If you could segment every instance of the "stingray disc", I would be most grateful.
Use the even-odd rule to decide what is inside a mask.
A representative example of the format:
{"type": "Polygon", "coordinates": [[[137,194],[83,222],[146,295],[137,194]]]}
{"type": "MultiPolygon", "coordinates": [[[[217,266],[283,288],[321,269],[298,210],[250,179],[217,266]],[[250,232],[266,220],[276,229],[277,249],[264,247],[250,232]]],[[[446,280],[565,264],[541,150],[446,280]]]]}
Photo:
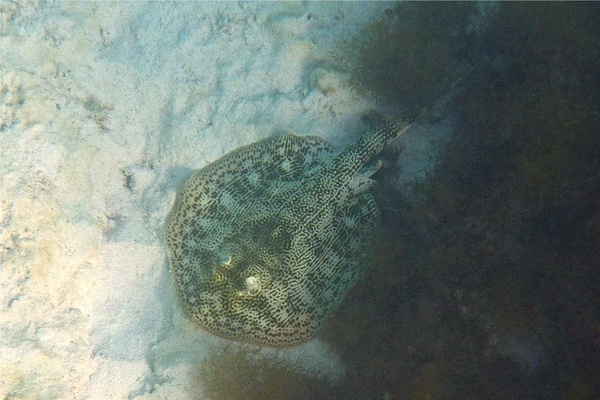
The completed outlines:
{"type": "Polygon", "coordinates": [[[184,185],[168,218],[166,240],[171,268],[181,301],[188,314],[202,327],[220,336],[242,341],[273,346],[290,346],[310,340],[319,332],[328,316],[337,308],[362,271],[370,239],[379,219],[379,212],[369,189],[372,182],[369,178],[380,164],[367,165],[370,159],[380,151],[387,142],[404,131],[408,125],[395,123],[366,134],[356,143],[337,155],[325,141],[319,138],[288,135],[273,137],[235,150],[195,173],[184,185]]]}

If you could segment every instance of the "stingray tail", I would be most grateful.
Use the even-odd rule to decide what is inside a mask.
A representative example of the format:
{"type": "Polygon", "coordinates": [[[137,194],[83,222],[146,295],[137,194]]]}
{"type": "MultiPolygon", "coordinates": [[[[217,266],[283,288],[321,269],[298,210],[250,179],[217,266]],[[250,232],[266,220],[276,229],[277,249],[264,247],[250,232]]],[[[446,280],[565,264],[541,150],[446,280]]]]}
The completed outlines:
{"type": "Polygon", "coordinates": [[[341,153],[332,164],[330,168],[338,169],[339,173],[335,176],[352,176],[357,172],[385,147],[386,144],[400,135],[410,128],[411,122],[403,120],[397,121],[387,122],[376,129],[365,134],[355,143],[350,146],[341,153]]]}

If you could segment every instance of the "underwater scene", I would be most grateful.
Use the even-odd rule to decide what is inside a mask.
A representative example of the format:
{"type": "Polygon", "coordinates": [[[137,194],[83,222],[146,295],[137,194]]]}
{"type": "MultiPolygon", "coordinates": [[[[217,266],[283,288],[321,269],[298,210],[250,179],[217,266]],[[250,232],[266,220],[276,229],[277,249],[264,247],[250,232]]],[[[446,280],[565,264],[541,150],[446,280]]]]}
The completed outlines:
{"type": "Polygon", "coordinates": [[[600,399],[600,2],[119,2],[3,1],[0,5],[0,398],[5,399],[359,400],[600,399]]]}

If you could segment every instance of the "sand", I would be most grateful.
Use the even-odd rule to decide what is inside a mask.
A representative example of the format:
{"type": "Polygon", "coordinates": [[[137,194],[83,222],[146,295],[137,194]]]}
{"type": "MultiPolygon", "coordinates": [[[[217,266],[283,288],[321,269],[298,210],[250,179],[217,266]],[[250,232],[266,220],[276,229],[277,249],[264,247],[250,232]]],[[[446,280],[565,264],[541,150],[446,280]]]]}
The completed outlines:
{"type": "MultiPolygon", "coordinates": [[[[269,3],[124,2],[72,3],[2,2],[1,71],[2,111],[0,125],[0,398],[88,399],[153,398],[184,399],[199,395],[200,383],[189,378],[194,365],[202,361],[207,349],[223,340],[203,331],[183,315],[174,293],[163,244],[164,223],[180,185],[192,172],[237,147],[284,131],[322,136],[341,147],[361,134],[360,116],[375,106],[373,101],[356,93],[343,69],[331,59],[331,49],[339,38],[352,33],[387,6],[382,3],[269,3]]],[[[288,352],[311,368],[336,376],[344,369],[319,339],[288,352]]]]}

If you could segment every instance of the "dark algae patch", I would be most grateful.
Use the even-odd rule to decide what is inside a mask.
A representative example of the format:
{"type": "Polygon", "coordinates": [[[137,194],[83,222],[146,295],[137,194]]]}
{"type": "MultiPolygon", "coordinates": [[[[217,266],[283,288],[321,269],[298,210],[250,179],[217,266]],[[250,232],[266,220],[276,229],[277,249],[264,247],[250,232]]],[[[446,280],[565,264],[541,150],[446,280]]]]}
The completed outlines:
{"type": "Polygon", "coordinates": [[[236,344],[225,344],[217,349],[213,350],[206,361],[198,366],[191,376],[192,380],[203,383],[204,393],[198,391],[197,400],[204,400],[206,395],[210,399],[245,400],[253,399],[272,400],[288,399],[292,400],[309,399],[336,399],[337,391],[331,382],[306,372],[299,363],[294,364],[274,357],[265,356],[255,347],[236,344]]]}
{"type": "Polygon", "coordinates": [[[415,112],[429,105],[440,96],[446,93],[469,70],[469,66],[461,55],[461,46],[465,45],[470,20],[475,17],[477,11],[475,3],[445,2],[405,2],[390,6],[381,18],[375,19],[354,36],[343,40],[340,45],[336,57],[352,74],[356,87],[379,99],[384,106],[398,108],[403,112],[415,112]]]}
{"type": "MultiPolygon", "coordinates": [[[[414,186],[410,199],[405,190],[384,183],[394,181],[376,176],[381,183],[376,200],[383,206],[384,228],[368,275],[351,293],[324,336],[339,350],[350,367],[345,398],[436,399],[600,399],[600,216],[600,9],[597,3],[500,3],[479,11],[474,4],[412,3],[390,9],[392,14],[406,10],[410,18],[390,22],[388,16],[373,24],[375,32],[363,38],[367,51],[356,56],[355,80],[376,93],[384,106],[410,108],[413,103],[425,106],[453,79],[454,64],[472,68],[445,107],[444,114],[453,121],[454,136],[442,150],[429,177],[414,186]],[[404,79],[399,77],[409,63],[410,47],[425,52],[440,47],[440,41],[445,43],[437,66],[413,64],[404,79]],[[413,30],[430,34],[411,34],[404,44],[397,38],[377,47],[387,35],[413,30]],[[436,22],[435,13],[451,7],[447,24],[436,22]],[[465,18],[465,14],[482,16],[478,22],[465,18]]],[[[392,168],[380,171],[382,175],[398,173],[392,168]]]]}

